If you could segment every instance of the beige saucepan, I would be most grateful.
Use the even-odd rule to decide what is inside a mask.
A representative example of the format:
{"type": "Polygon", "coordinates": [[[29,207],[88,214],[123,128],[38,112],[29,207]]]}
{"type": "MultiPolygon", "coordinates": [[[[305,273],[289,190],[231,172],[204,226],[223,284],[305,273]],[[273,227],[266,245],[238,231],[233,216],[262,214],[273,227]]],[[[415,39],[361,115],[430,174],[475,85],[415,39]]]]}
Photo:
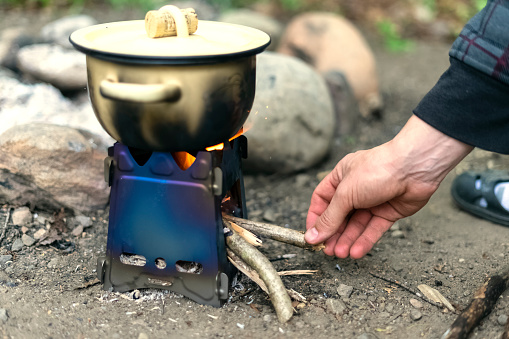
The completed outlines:
{"type": "Polygon", "coordinates": [[[70,40],[75,47],[87,55],[87,63],[89,94],[97,118],[107,132],[115,139],[131,147],[157,151],[194,151],[226,141],[240,129],[247,118],[253,102],[255,91],[256,55],[264,50],[271,41],[268,35],[253,28],[216,22],[200,21],[196,33],[188,35],[187,26],[179,27],[177,19],[177,36],[152,39],[146,35],[144,20],[137,20],[96,25],[76,31],[71,35],[70,40]]]}

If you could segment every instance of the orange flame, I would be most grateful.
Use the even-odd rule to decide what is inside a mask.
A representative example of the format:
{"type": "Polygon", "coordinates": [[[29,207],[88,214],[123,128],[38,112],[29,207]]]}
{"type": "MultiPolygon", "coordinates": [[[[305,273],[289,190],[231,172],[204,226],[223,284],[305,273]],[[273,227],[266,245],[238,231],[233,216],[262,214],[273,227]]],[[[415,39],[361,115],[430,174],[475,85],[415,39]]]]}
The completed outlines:
{"type": "MultiPolygon", "coordinates": [[[[208,151],[223,150],[224,148],[224,143],[221,143],[219,144],[205,148],[207,152],[208,151]]],[[[250,128],[248,128],[242,127],[234,136],[229,139],[229,141],[231,141],[236,138],[243,134],[250,128]]]]}
{"type": "Polygon", "coordinates": [[[183,152],[173,152],[172,155],[175,161],[179,167],[180,168],[185,171],[186,170],[193,164],[196,158],[190,154],[186,152],[182,151],[183,152]]]}

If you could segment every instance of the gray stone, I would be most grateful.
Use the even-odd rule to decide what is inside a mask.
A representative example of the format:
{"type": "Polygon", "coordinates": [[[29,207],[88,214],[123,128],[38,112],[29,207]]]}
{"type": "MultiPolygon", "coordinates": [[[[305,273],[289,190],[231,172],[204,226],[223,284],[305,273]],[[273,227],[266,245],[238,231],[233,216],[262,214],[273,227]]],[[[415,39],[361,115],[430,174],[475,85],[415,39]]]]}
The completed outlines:
{"type": "Polygon", "coordinates": [[[247,9],[235,9],[222,14],[218,19],[218,21],[241,25],[255,28],[265,32],[271,37],[271,43],[268,48],[268,50],[275,50],[279,44],[284,27],[279,21],[266,15],[247,9]]]}
{"type": "Polygon", "coordinates": [[[358,339],[378,339],[378,338],[375,334],[371,333],[364,333],[360,335],[358,335],[360,336],[356,338],[358,339]]]}
{"type": "Polygon", "coordinates": [[[499,316],[498,315],[497,321],[499,325],[504,326],[505,326],[508,320],[508,316],[504,314],[503,314],[499,316]]]}
{"type": "Polygon", "coordinates": [[[81,225],[79,225],[73,229],[71,233],[74,236],[81,236],[84,230],[84,227],[81,225]]]}
{"type": "Polygon", "coordinates": [[[309,168],[323,159],[328,153],[333,139],[335,119],[332,103],[324,79],[317,73],[303,62],[295,58],[270,52],[265,52],[258,56],[257,65],[257,74],[256,95],[253,107],[246,126],[253,125],[246,133],[249,143],[249,156],[244,163],[247,170],[271,173],[289,173],[309,168]]]}
{"type": "Polygon", "coordinates": [[[43,82],[49,83],[62,90],[74,90],[86,88],[87,84],[87,76],[85,56],[84,54],[75,50],[66,49],[58,45],[42,44],[34,44],[20,49],[17,56],[18,66],[23,73],[43,82]]]}
{"type": "MultiPolygon", "coordinates": [[[[40,194],[22,204],[39,205],[57,206],[66,207],[77,212],[86,212],[99,209],[104,209],[108,202],[109,191],[103,176],[103,163],[106,153],[93,149],[89,140],[81,132],[71,128],[45,124],[18,125],[0,135],[0,177],[6,173],[14,174],[23,178],[29,178],[36,187],[32,188],[40,194]]],[[[11,192],[8,187],[0,186],[0,196],[8,202],[9,198],[20,199],[15,191],[11,192]]]]}
{"type": "Polygon", "coordinates": [[[336,14],[316,12],[312,13],[305,13],[295,17],[288,25],[279,45],[278,52],[298,57],[309,63],[321,74],[337,71],[344,74],[359,104],[360,114],[366,117],[373,114],[378,114],[382,106],[382,99],[379,92],[375,58],[372,51],[360,32],[355,26],[346,19],[336,14]]]}
{"type": "Polygon", "coordinates": [[[104,144],[111,145],[114,141],[104,130],[95,117],[90,102],[88,102],[78,105],[63,96],[61,92],[52,86],[47,84],[35,84],[29,85],[22,83],[15,78],[9,75],[4,72],[0,72],[0,121],[0,134],[12,127],[18,125],[37,122],[42,122],[73,127],[85,130],[99,136],[99,140],[97,137],[91,138],[96,144],[90,144],[94,147],[100,147],[104,144]]]}
{"type": "Polygon", "coordinates": [[[79,225],[83,226],[83,228],[89,227],[93,225],[92,219],[89,217],[81,215],[77,216],[74,219],[78,224],[79,225]]]}
{"type": "Polygon", "coordinates": [[[0,267],[6,264],[7,262],[12,260],[12,255],[0,255],[0,267]]]}
{"type": "Polygon", "coordinates": [[[33,245],[35,243],[35,239],[29,236],[30,235],[23,234],[21,238],[22,241],[24,245],[29,247],[33,245]]]}
{"type": "Polygon", "coordinates": [[[21,239],[17,238],[17,240],[16,238],[11,246],[11,251],[15,252],[20,251],[23,247],[23,241],[21,239]]]}
{"type": "Polygon", "coordinates": [[[347,307],[345,303],[339,299],[329,298],[326,302],[326,307],[328,312],[332,313],[335,315],[340,315],[344,313],[347,309],[347,307]]]}
{"type": "Polygon", "coordinates": [[[46,230],[42,228],[38,230],[34,233],[34,238],[37,240],[41,239],[42,237],[46,232],[46,230]]]}
{"type": "Polygon", "coordinates": [[[339,295],[343,298],[350,298],[350,297],[353,292],[353,288],[354,287],[343,284],[341,284],[337,287],[337,291],[339,295]]]}
{"type": "Polygon", "coordinates": [[[420,320],[422,317],[422,313],[419,311],[415,309],[412,309],[410,312],[410,318],[415,321],[420,320]]]}
{"type": "Polygon", "coordinates": [[[263,320],[266,322],[271,322],[272,320],[272,319],[271,315],[267,314],[263,316],[263,320]]]}
{"type": "Polygon", "coordinates": [[[34,36],[25,34],[25,28],[18,26],[16,27],[10,27],[3,30],[0,34],[0,65],[12,69],[17,69],[16,56],[20,48],[32,44],[36,42],[36,38],[34,36]]]}
{"type": "Polygon", "coordinates": [[[55,258],[57,257],[53,258],[48,262],[47,267],[51,269],[55,269],[56,268],[60,265],[60,261],[59,258],[55,258]]]}
{"type": "Polygon", "coordinates": [[[16,209],[15,209],[12,214],[12,221],[14,225],[16,225],[21,226],[26,225],[32,222],[32,213],[31,213],[29,208],[27,207],[21,207],[16,209]]]}
{"type": "Polygon", "coordinates": [[[266,221],[270,222],[274,222],[276,219],[275,213],[274,210],[270,209],[266,209],[263,215],[263,219],[266,221]]]}
{"type": "Polygon", "coordinates": [[[4,323],[7,322],[9,317],[6,309],[0,308],[0,322],[4,323]]]}
{"type": "Polygon", "coordinates": [[[421,303],[419,300],[413,298],[412,297],[409,301],[412,306],[419,309],[423,307],[422,301],[421,303]]]}
{"type": "Polygon", "coordinates": [[[79,29],[94,25],[98,22],[93,18],[89,16],[85,15],[74,15],[61,18],[46,25],[41,29],[41,37],[45,42],[58,44],[63,47],[72,48],[72,46],[69,41],[70,34],[79,29]]]}
{"type": "Polygon", "coordinates": [[[143,333],[139,333],[138,338],[139,339],[149,339],[149,336],[145,333],[141,332],[143,333]]]}

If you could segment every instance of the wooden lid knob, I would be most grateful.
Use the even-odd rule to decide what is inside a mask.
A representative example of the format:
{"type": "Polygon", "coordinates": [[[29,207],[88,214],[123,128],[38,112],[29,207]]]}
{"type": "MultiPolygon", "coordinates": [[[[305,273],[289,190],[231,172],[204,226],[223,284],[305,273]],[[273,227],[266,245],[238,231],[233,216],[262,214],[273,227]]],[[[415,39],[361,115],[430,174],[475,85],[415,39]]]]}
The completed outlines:
{"type": "Polygon", "coordinates": [[[147,35],[151,38],[156,38],[174,36],[184,37],[196,32],[198,27],[198,18],[194,8],[180,9],[174,6],[165,6],[160,9],[147,12],[145,19],[145,28],[147,35]],[[180,18],[176,17],[180,14],[175,12],[175,9],[179,11],[184,18],[182,27],[188,26],[180,30],[178,22],[180,18]]]}

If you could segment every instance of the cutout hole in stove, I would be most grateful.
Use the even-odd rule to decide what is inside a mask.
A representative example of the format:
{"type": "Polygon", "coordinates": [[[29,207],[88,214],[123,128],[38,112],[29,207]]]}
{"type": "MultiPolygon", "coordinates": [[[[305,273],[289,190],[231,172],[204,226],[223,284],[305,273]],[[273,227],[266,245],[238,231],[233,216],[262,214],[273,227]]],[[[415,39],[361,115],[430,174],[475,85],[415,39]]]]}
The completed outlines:
{"type": "Polygon", "coordinates": [[[165,260],[162,258],[158,258],[156,259],[155,260],[155,264],[158,269],[162,269],[166,268],[167,265],[165,260]]]}
{"type": "Polygon", "coordinates": [[[150,151],[129,147],[129,150],[133,158],[139,166],[144,166],[150,158],[152,154],[152,152],[150,151]]]}
{"type": "Polygon", "coordinates": [[[120,260],[122,264],[124,264],[134,266],[145,266],[147,261],[145,257],[141,255],[134,254],[123,252],[120,256],[120,260]]]}
{"type": "Polygon", "coordinates": [[[188,261],[178,260],[175,265],[176,269],[178,272],[194,274],[201,274],[203,270],[203,267],[201,263],[188,261]]]}

